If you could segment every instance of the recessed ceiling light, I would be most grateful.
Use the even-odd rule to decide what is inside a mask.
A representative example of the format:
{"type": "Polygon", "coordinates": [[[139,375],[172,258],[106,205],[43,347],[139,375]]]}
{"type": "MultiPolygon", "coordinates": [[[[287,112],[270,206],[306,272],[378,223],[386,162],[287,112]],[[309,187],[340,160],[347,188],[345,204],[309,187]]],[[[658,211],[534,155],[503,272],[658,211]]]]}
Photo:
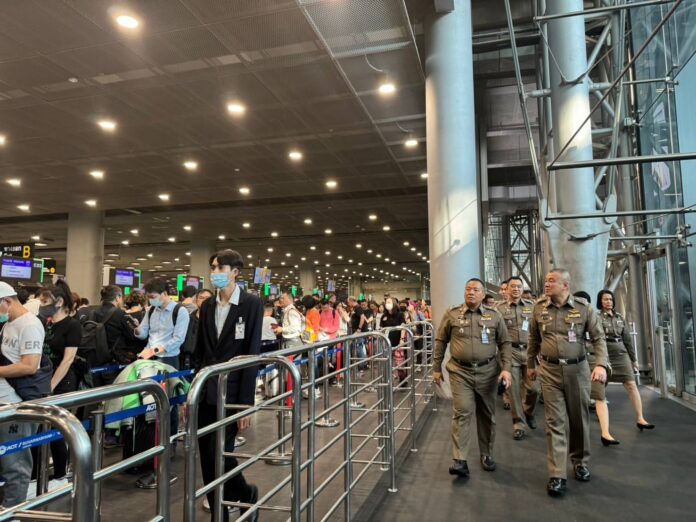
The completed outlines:
{"type": "Polygon", "coordinates": [[[69,77],[68,80],[69,83],[78,83],[79,81],[80,80],[76,77],[69,77]]]}
{"type": "Polygon", "coordinates": [[[279,232],[274,231],[272,232],[271,233],[271,237],[277,238],[279,234],[277,233],[279,232]]]}
{"type": "Polygon", "coordinates": [[[423,179],[427,179],[428,177],[428,173],[426,172],[424,172],[420,174],[420,177],[423,179]]]}
{"type": "Polygon", "coordinates": [[[411,247],[410,251],[411,250],[412,251],[416,251],[417,249],[415,247],[411,247]]]}
{"type": "Polygon", "coordinates": [[[301,261],[306,261],[307,258],[305,257],[301,257],[301,261]]]}
{"type": "Polygon", "coordinates": [[[324,233],[328,235],[332,234],[332,229],[325,229],[324,233]]]}
{"type": "Polygon", "coordinates": [[[291,257],[293,255],[289,252],[288,252],[284,255],[287,257],[291,257]]]}
{"type": "Polygon", "coordinates": [[[222,241],[226,239],[226,236],[224,235],[220,235],[219,234],[218,239],[222,241]]]}
{"type": "Polygon", "coordinates": [[[30,205],[28,204],[21,204],[16,207],[20,210],[25,212],[29,212],[30,210],[30,205]]]}
{"type": "Polygon", "coordinates": [[[192,230],[192,226],[190,225],[185,225],[184,227],[183,225],[183,230],[187,231],[191,231],[192,230]]]}
{"type": "Polygon", "coordinates": [[[232,102],[227,104],[227,109],[229,113],[237,116],[245,114],[246,108],[242,103],[236,102],[232,102]]]}
{"type": "Polygon", "coordinates": [[[148,258],[152,258],[153,256],[153,254],[152,253],[148,253],[147,256],[148,258]]]}
{"type": "Polygon", "coordinates": [[[404,146],[408,148],[413,148],[418,146],[418,142],[416,139],[410,138],[411,139],[407,139],[404,143],[404,146]]]}
{"type": "Polygon", "coordinates": [[[102,170],[93,170],[88,173],[94,178],[100,180],[104,178],[104,171],[102,170]]]}
{"type": "Polygon", "coordinates": [[[312,219],[310,218],[306,218],[304,221],[305,224],[310,225],[313,223],[312,219]]]}
{"type": "Polygon", "coordinates": [[[377,253],[376,256],[377,258],[381,258],[383,256],[379,253],[377,253]]]}
{"type": "Polygon", "coordinates": [[[165,201],[169,201],[170,197],[170,195],[168,194],[159,194],[158,196],[160,200],[165,201]]]}
{"type": "Polygon", "coordinates": [[[123,245],[127,245],[125,246],[129,245],[129,240],[124,240],[121,242],[123,245]]]}
{"type": "Polygon", "coordinates": [[[136,260],[139,261],[146,261],[147,259],[143,257],[137,257],[136,260]]]}
{"type": "Polygon", "coordinates": [[[251,253],[250,255],[249,253],[247,256],[248,259],[251,259],[252,257],[251,253]]]}
{"type": "Polygon", "coordinates": [[[134,17],[126,14],[122,14],[116,17],[116,22],[121,26],[128,29],[136,29],[140,24],[139,20],[134,17]]]}
{"type": "Polygon", "coordinates": [[[314,250],[312,251],[316,250],[316,246],[312,245],[310,246],[310,250],[314,250]]]}
{"type": "Polygon", "coordinates": [[[6,182],[10,185],[14,187],[20,187],[21,185],[21,179],[15,178],[10,178],[12,179],[7,179],[6,182]]]}
{"type": "Polygon", "coordinates": [[[303,154],[299,151],[297,150],[293,150],[289,152],[288,157],[293,161],[298,161],[302,160],[303,156],[303,154]]]}
{"type": "Polygon", "coordinates": [[[326,187],[332,189],[337,187],[337,182],[334,180],[330,180],[326,182],[326,187]]]}
{"type": "Polygon", "coordinates": [[[410,242],[408,241],[406,241],[404,242],[403,243],[404,246],[409,246],[410,244],[410,242]]]}
{"type": "Polygon", "coordinates": [[[391,229],[389,225],[385,225],[384,227],[383,225],[383,231],[390,231],[391,229]]]}
{"type": "Polygon", "coordinates": [[[331,252],[327,250],[326,252],[325,250],[325,255],[331,255],[331,252]]]}
{"type": "Polygon", "coordinates": [[[108,132],[112,132],[116,130],[117,124],[115,121],[111,120],[100,120],[97,122],[101,129],[108,132]]]}
{"type": "Polygon", "coordinates": [[[343,256],[342,255],[338,255],[337,258],[337,259],[342,260],[343,258],[343,256]]]}
{"type": "Polygon", "coordinates": [[[35,241],[39,241],[41,239],[39,235],[33,235],[35,236],[31,236],[31,239],[35,241]]]}
{"type": "Polygon", "coordinates": [[[268,247],[267,250],[268,252],[272,252],[274,251],[273,247],[268,247]]]}
{"type": "MultiPolygon", "coordinates": [[[[47,244],[42,242],[37,242],[36,241],[35,246],[39,247],[43,247],[47,246],[47,244]]],[[[48,258],[43,258],[46,259],[50,259],[48,258]]]]}
{"type": "Polygon", "coordinates": [[[355,245],[357,249],[361,249],[362,248],[362,244],[360,243],[358,243],[355,245]]]}
{"type": "Polygon", "coordinates": [[[0,146],[5,146],[6,144],[6,136],[4,134],[0,134],[0,146]]]}
{"type": "Polygon", "coordinates": [[[170,242],[176,242],[176,237],[172,236],[173,237],[169,237],[168,240],[170,242]]]}
{"type": "Polygon", "coordinates": [[[367,252],[368,253],[370,254],[374,252],[373,251],[372,249],[368,249],[367,252]]]}
{"type": "Polygon", "coordinates": [[[131,228],[130,233],[134,235],[138,235],[139,234],[139,230],[137,229],[132,229],[131,228]]]}
{"type": "Polygon", "coordinates": [[[385,95],[389,95],[393,94],[396,90],[396,85],[391,82],[382,82],[384,83],[380,84],[378,90],[380,94],[385,95]]]}
{"type": "Polygon", "coordinates": [[[240,194],[245,195],[249,195],[250,193],[250,189],[247,187],[240,187],[239,190],[240,194]]]}
{"type": "Polygon", "coordinates": [[[188,160],[183,163],[183,165],[187,170],[191,171],[195,171],[198,167],[198,163],[192,160],[188,160]]]}
{"type": "Polygon", "coordinates": [[[369,220],[374,221],[378,219],[378,216],[375,214],[371,214],[368,216],[369,220]]]}

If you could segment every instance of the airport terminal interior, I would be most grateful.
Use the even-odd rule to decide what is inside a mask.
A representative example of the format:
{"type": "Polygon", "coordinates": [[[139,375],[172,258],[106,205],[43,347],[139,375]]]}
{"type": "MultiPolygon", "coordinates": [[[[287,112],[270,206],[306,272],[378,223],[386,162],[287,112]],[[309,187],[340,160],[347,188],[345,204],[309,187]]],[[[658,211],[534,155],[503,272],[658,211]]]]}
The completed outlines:
{"type": "Polygon", "coordinates": [[[690,520],[694,511],[689,489],[696,481],[696,347],[693,311],[696,293],[696,122],[690,100],[696,86],[696,0],[0,0],[0,521],[287,521],[690,520]]]}

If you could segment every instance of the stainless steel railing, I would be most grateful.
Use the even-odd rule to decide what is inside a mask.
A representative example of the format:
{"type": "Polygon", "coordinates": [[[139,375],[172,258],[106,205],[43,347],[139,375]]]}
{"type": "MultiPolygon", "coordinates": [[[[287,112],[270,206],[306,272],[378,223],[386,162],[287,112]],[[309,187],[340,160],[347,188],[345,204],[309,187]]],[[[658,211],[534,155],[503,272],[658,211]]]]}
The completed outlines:
{"type": "Polygon", "coordinates": [[[87,433],[79,420],[67,410],[52,405],[27,402],[0,407],[0,422],[26,422],[49,423],[61,432],[67,443],[72,455],[74,475],[73,484],[64,486],[57,490],[17,505],[5,510],[0,511],[0,521],[39,518],[43,520],[71,520],[77,522],[92,522],[97,519],[94,498],[95,493],[92,469],[91,443],[87,433]],[[33,512],[33,510],[72,491],[71,514],[60,513],[33,512]]]}
{"type": "MultiPolygon", "coordinates": [[[[88,520],[92,522],[100,521],[101,491],[101,481],[138,464],[159,456],[157,460],[157,497],[156,506],[157,514],[151,522],[170,520],[169,460],[170,436],[169,399],[167,393],[160,384],[149,378],[132,382],[111,385],[48,397],[33,402],[38,405],[59,406],[66,409],[92,405],[100,405],[107,400],[139,393],[152,394],[156,404],[159,427],[159,441],[152,448],[103,468],[103,442],[104,410],[99,407],[92,412],[93,429],[90,447],[93,473],[92,478],[94,493],[89,502],[94,506],[94,516],[88,520]]],[[[37,497],[35,506],[43,505],[68,493],[70,486],[66,486],[45,494],[45,483],[42,490],[44,493],[37,497]]]]}

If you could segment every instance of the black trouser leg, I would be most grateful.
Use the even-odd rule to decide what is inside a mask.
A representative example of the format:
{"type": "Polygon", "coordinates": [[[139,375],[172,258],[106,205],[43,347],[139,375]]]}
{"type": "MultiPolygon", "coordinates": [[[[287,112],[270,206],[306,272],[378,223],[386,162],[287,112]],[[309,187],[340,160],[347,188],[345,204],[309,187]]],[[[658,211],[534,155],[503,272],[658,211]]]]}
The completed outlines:
{"type": "MultiPolygon", "coordinates": [[[[216,434],[214,433],[200,437],[198,446],[199,450],[203,480],[206,485],[216,479],[215,472],[216,444],[215,445],[216,434]]],[[[242,474],[239,474],[227,481],[224,486],[223,499],[230,501],[249,501],[251,496],[251,490],[242,474]]],[[[198,425],[199,429],[217,421],[216,406],[202,403],[199,406],[198,425]]],[[[234,452],[235,438],[238,430],[236,422],[225,430],[225,452],[234,452]]],[[[234,457],[225,458],[223,473],[234,468],[239,464],[234,457]]],[[[211,520],[214,520],[214,490],[207,495],[211,510],[211,520]]],[[[223,509],[223,522],[228,522],[228,511],[223,509]]]]}

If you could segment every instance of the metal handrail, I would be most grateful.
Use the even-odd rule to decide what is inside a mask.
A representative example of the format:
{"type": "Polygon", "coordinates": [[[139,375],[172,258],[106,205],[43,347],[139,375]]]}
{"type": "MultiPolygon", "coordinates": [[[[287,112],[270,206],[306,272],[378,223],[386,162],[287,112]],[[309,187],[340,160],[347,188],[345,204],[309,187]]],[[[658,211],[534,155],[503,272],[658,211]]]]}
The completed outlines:
{"type": "MultiPolygon", "coordinates": [[[[106,400],[113,399],[139,393],[147,393],[153,395],[157,408],[159,428],[159,444],[148,450],[101,469],[103,446],[102,440],[104,412],[96,412],[94,420],[93,441],[92,447],[93,453],[94,473],[93,477],[95,492],[92,501],[95,507],[95,515],[89,522],[94,522],[100,519],[100,501],[101,493],[100,482],[135,465],[162,454],[157,461],[157,507],[158,516],[153,521],[170,520],[169,461],[168,455],[170,444],[170,405],[167,393],[160,384],[149,378],[136,381],[103,386],[44,398],[31,402],[41,405],[59,406],[63,408],[72,408],[101,403],[106,400]]],[[[69,491],[66,487],[49,494],[51,498],[41,494],[36,500],[47,498],[40,505],[64,495],[69,491]]]]}
{"type": "MultiPolygon", "coordinates": [[[[227,406],[226,402],[227,380],[230,373],[263,364],[274,363],[281,365],[289,372],[295,382],[300,382],[300,373],[296,366],[286,357],[271,352],[262,356],[239,356],[227,362],[203,368],[193,380],[187,399],[187,418],[185,439],[184,518],[186,522],[194,522],[196,518],[196,500],[211,490],[216,489],[214,513],[218,522],[222,520],[223,495],[223,487],[226,480],[239,473],[248,466],[242,465],[222,475],[224,467],[224,445],[225,429],[229,424],[258,411],[257,407],[246,406],[247,409],[225,418],[227,406]],[[216,431],[216,453],[218,457],[216,461],[216,480],[200,489],[196,489],[196,462],[198,439],[202,431],[206,433],[216,431]],[[217,407],[218,421],[200,430],[198,428],[198,414],[201,394],[205,391],[208,379],[218,377],[218,402],[217,407]]],[[[299,522],[301,503],[300,473],[301,461],[301,387],[295,387],[292,394],[293,400],[292,462],[291,479],[291,515],[293,522],[299,522]]],[[[252,505],[251,511],[259,508],[252,505]]],[[[268,493],[264,498],[272,496],[268,493]]]]}
{"type": "MultiPolygon", "coordinates": [[[[49,423],[56,427],[67,441],[72,457],[74,477],[72,487],[68,485],[48,494],[22,503],[12,507],[0,513],[0,521],[23,518],[27,511],[40,506],[73,490],[71,520],[75,522],[93,522],[97,517],[94,499],[95,492],[92,472],[91,451],[91,444],[90,439],[80,421],[68,411],[62,408],[50,405],[27,402],[0,407],[0,422],[5,423],[10,421],[49,423]]],[[[64,514],[55,514],[55,520],[65,520],[64,514]]],[[[50,517],[54,514],[44,513],[42,515],[50,517]]]]}

